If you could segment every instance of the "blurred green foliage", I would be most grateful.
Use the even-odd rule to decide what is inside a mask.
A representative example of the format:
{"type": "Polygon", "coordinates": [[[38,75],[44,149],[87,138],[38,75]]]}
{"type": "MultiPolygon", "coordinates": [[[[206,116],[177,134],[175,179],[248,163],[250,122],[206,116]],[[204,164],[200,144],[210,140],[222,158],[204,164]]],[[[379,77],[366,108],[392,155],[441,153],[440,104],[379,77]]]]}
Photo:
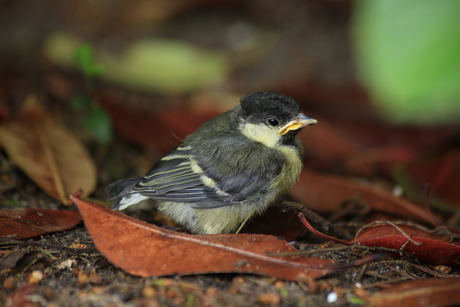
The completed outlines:
{"type": "Polygon", "coordinates": [[[113,133],[112,124],[109,116],[105,110],[100,105],[94,105],[86,115],[83,120],[84,125],[88,132],[99,142],[104,145],[108,144],[112,141],[113,137],[113,133]]]}
{"type": "Polygon", "coordinates": [[[87,131],[99,142],[103,144],[109,143],[113,136],[113,129],[109,117],[93,98],[95,76],[121,85],[137,89],[165,93],[178,93],[191,91],[218,83],[224,79],[229,69],[227,57],[220,53],[201,49],[183,41],[160,39],[146,39],[133,42],[126,46],[122,52],[115,54],[103,49],[97,49],[72,34],[62,32],[51,35],[45,42],[44,51],[48,58],[63,67],[79,70],[85,78],[86,92],[75,96],[70,103],[74,109],[86,112],[83,123],[87,131]]]}
{"type": "Polygon", "coordinates": [[[74,60],[77,68],[80,70],[84,77],[86,86],[85,93],[77,95],[70,102],[71,107],[75,110],[84,111],[85,115],[83,119],[83,125],[87,132],[98,142],[105,145],[109,144],[113,138],[113,128],[108,114],[92,97],[94,93],[94,78],[104,72],[103,66],[96,63],[93,57],[93,48],[88,44],[82,44],[76,48],[74,54],[74,60]]]}
{"type": "Polygon", "coordinates": [[[76,49],[74,58],[76,63],[78,67],[84,75],[88,78],[94,77],[100,75],[103,71],[103,66],[95,63],[93,56],[93,48],[88,44],[82,44],[76,49]]]}
{"type": "Polygon", "coordinates": [[[456,0],[435,1],[431,0],[368,0],[357,2],[354,17],[354,35],[357,54],[356,59],[361,69],[362,79],[368,86],[374,99],[388,117],[392,121],[411,123],[440,123],[457,122],[460,114],[460,26],[459,21],[460,1],[456,0]]]}
{"type": "Polygon", "coordinates": [[[162,39],[147,39],[134,42],[120,55],[116,56],[105,53],[100,56],[106,67],[104,78],[113,82],[135,88],[160,92],[182,92],[190,91],[221,82],[225,78],[228,71],[228,64],[225,57],[217,52],[201,49],[183,41],[162,39]]]}
{"type": "Polygon", "coordinates": [[[91,77],[97,75],[104,79],[118,84],[136,89],[161,93],[177,93],[188,92],[216,84],[224,80],[229,70],[229,60],[223,53],[203,49],[183,41],[167,39],[144,39],[132,42],[124,47],[122,52],[114,53],[102,48],[96,50],[98,66],[94,61],[92,55],[92,48],[77,37],[69,33],[62,32],[51,35],[44,44],[44,50],[49,59],[62,66],[81,70],[86,76],[91,77]]]}

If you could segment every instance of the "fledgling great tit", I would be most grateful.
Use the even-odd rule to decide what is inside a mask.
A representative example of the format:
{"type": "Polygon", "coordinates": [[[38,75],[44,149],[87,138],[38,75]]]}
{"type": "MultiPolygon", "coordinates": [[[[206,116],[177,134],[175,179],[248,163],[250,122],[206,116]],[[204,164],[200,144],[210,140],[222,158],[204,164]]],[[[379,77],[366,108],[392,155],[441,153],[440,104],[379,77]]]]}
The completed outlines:
{"type": "Polygon", "coordinates": [[[204,124],[184,140],[183,144],[155,163],[151,170],[143,177],[117,181],[108,186],[109,200],[117,199],[111,208],[121,210],[151,197],[157,201],[161,213],[196,234],[220,234],[234,231],[251,216],[262,212],[295,184],[301,172],[303,149],[301,143],[295,138],[300,129],[317,121],[304,115],[295,101],[289,97],[271,91],[254,93],[243,98],[240,105],[233,109],[217,116],[204,124]]]}

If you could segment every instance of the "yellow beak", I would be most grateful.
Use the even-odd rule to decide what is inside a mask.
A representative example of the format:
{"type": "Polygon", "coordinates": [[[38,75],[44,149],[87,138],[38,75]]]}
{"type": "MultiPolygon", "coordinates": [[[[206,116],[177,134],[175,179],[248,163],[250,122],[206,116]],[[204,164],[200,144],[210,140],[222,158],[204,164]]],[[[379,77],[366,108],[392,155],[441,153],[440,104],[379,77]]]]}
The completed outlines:
{"type": "Polygon", "coordinates": [[[317,122],[318,121],[305,115],[301,113],[300,113],[297,118],[292,121],[289,122],[280,129],[278,133],[281,135],[284,135],[290,131],[298,130],[299,129],[304,127],[308,125],[316,124],[317,122]]]}

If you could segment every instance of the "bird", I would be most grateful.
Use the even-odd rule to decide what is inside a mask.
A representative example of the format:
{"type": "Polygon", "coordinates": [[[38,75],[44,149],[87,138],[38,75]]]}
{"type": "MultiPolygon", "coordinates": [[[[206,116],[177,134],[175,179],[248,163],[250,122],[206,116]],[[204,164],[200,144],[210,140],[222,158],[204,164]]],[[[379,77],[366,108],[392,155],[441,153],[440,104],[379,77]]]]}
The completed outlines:
{"type": "Polygon", "coordinates": [[[316,120],[303,114],[295,100],[287,96],[271,91],[264,91],[251,94],[241,99],[238,106],[211,119],[182,141],[183,143],[155,163],[151,169],[142,177],[120,180],[111,184],[107,188],[109,195],[108,200],[115,200],[111,208],[115,210],[122,210],[149,198],[157,200],[159,212],[194,234],[218,234],[235,232],[252,216],[263,213],[270,205],[274,203],[298,181],[303,165],[303,148],[296,136],[303,127],[317,123],[316,120]]]}

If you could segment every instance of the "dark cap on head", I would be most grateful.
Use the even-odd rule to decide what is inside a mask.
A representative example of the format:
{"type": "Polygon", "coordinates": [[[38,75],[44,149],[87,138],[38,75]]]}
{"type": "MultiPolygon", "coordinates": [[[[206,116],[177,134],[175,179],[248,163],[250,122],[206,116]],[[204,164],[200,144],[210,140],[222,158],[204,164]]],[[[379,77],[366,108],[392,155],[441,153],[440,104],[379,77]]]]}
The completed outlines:
{"type": "Polygon", "coordinates": [[[253,120],[265,118],[266,116],[271,115],[277,116],[282,122],[286,122],[298,116],[302,112],[294,99],[272,91],[266,91],[264,92],[256,92],[245,97],[240,100],[244,118],[245,117],[252,118],[253,120]]]}

